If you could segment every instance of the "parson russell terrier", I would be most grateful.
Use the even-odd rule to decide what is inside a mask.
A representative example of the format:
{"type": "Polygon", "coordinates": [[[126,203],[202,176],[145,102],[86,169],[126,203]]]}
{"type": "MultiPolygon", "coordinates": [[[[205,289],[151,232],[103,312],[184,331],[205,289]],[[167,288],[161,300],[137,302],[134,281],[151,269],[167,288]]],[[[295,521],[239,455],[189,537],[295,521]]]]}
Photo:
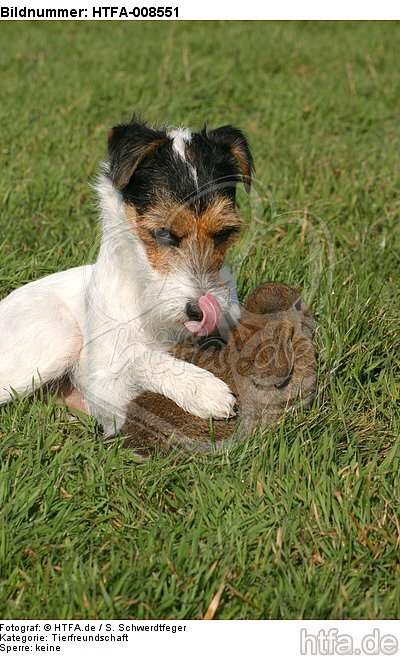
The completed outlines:
{"type": "Polygon", "coordinates": [[[202,131],[153,129],[135,118],[129,123],[110,129],[108,144],[109,161],[104,165],[95,185],[99,200],[102,236],[99,254],[96,263],[59,272],[28,284],[14,291],[0,303],[0,405],[10,401],[13,392],[29,394],[43,385],[57,384],[64,390],[67,403],[94,415],[108,436],[118,431],[124,422],[128,403],[143,391],[156,392],[169,398],[185,410],[199,417],[226,418],[235,414],[235,398],[226,383],[204,369],[174,357],[168,350],[189,337],[208,335],[236,322],[240,314],[234,283],[224,264],[225,253],[237,236],[241,223],[235,209],[235,190],[240,180],[249,191],[253,162],[246,139],[240,130],[230,126],[202,131]]]}

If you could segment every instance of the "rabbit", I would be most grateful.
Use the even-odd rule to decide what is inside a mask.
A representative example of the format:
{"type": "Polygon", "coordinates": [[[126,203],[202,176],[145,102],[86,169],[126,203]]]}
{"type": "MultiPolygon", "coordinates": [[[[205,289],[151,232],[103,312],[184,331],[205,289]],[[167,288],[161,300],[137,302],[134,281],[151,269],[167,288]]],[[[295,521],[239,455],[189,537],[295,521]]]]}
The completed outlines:
{"type": "Polygon", "coordinates": [[[306,408],[314,399],[316,387],[316,357],[312,339],[315,327],[310,311],[301,298],[296,288],[279,282],[268,282],[259,286],[247,299],[238,322],[229,335],[227,344],[216,338],[207,339],[202,345],[180,344],[172,350],[173,356],[206,369],[227,383],[237,398],[236,416],[225,420],[208,420],[192,416],[168,398],[154,392],[143,392],[128,404],[127,415],[121,431],[125,445],[133,448],[143,455],[153,452],[165,454],[172,450],[208,453],[233,441],[237,442],[243,439],[256,427],[262,428],[278,421],[287,409],[299,402],[306,408]]]}

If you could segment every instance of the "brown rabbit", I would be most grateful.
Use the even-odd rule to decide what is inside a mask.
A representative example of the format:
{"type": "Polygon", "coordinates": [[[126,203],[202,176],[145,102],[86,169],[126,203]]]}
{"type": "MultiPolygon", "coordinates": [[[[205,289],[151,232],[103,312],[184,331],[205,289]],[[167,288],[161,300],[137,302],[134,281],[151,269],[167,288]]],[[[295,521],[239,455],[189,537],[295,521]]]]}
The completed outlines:
{"type": "Polygon", "coordinates": [[[309,310],[303,302],[295,288],[281,283],[265,283],[257,288],[247,299],[239,322],[232,331],[227,344],[216,344],[216,340],[209,340],[201,347],[185,344],[175,347],[173,351],[174,356],[208,370],[226,382],[237,397],[238,412],[235,418],[219,421],[204,420],[190,415],[171,400],[156,393],[144,392],[130,403],[122,432],[126,439],[125,444],[143,453],[154,451],[165,453],[172,449],[202,452],[208,452],[226,443],[229,438],[242,439],[255,427],[268,425],[278,420],[288,408],[299,400],[305,408],[314,398],[316,383],[316,365],[314,348],[311,341],[314,331],[314,323],[309,310]]]}

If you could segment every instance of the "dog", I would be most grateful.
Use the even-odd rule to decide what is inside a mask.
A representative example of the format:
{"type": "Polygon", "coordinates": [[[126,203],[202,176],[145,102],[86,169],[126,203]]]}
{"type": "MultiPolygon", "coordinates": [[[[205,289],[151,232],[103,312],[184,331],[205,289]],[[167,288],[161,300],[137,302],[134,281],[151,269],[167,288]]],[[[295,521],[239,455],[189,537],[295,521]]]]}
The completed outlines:
{"type": "Polygon", "coordinates": [[[124,445],[133,448],[143,456],[153,452],[165,454],[171,451],[188,451],[206,453],[222,447],[232,441],[237,443],[257,427],[261,428],[279,420],[287,409],[294,406],[298,399],[305,408],[314,400],[316,385],[316,359],[312,339],[314,332],[314,322],[309,310],[300,297],[296,288],[278,282],[261,284],[248,298],[238,324],[233,328],[226,345],[215,340],[208,340],[200,347],[181,343],[173,349],[173,355],[208,370],[226,382],[236,395],[238,404],[238,416],[224,421],[215,421],[210,425],[210,420],[191,416],[171,400],[154,393],[144,392],[131,401],[128,407],[127,416],[121,432],[124,437],[124,445]]]}
{"type": "Polygon", "coordinates": [[[242,131],[229,125],[211,130],[205,127],[197,133],[185,128],[171,130],[151,127],[134,116],[131,122],[111,128],[108,138],[108,158],[94,186],[98,194],[102,236],[96,263],[56,273],[28,284],[14,291],[0,303],[0,404],[8,403],[13,393],[30,394],[43,385],[59,384],[62,392],[65,380],[70,391],[65,397],[66,402],[94,416],[100,424],[106,437],[118,433],[125,420],[127,404],[145,390],[158,393],[172,400],[184,410],[200,418],[226,418],[235,414],[235,398],[227,384],[205,369],[177,358],[170,352],[172,347],[190,337],[203,337],[236,324],[240,311],[234,282],[224,263],[227,250],[237,237],[242,223],[236,211],[236,187],[241,180],[249,192],[254,164],[248,143],[242,131]]]}

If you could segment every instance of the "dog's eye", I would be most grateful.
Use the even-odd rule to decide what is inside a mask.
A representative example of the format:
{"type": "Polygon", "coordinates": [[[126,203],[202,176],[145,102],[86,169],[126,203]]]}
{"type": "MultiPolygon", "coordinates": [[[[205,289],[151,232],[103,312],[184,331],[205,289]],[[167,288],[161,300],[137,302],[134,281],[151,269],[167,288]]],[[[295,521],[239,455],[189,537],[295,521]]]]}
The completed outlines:
{"type": "Polygon", "coordinates": [[[215,245],[219,245],[224,243],[228,241],[228,239],[235,235],[239,232],[239,227],[237,226],[233,226],[222,229],[221,231],[220,231],[214,234],[213,238],[214,242],[215,245]]]}
{"type": "Polygon", "coordinates": [[[151,229],[150,233],[160,246],[178,246],[181,240],[176,234],[166,229],[151,229]]]}

